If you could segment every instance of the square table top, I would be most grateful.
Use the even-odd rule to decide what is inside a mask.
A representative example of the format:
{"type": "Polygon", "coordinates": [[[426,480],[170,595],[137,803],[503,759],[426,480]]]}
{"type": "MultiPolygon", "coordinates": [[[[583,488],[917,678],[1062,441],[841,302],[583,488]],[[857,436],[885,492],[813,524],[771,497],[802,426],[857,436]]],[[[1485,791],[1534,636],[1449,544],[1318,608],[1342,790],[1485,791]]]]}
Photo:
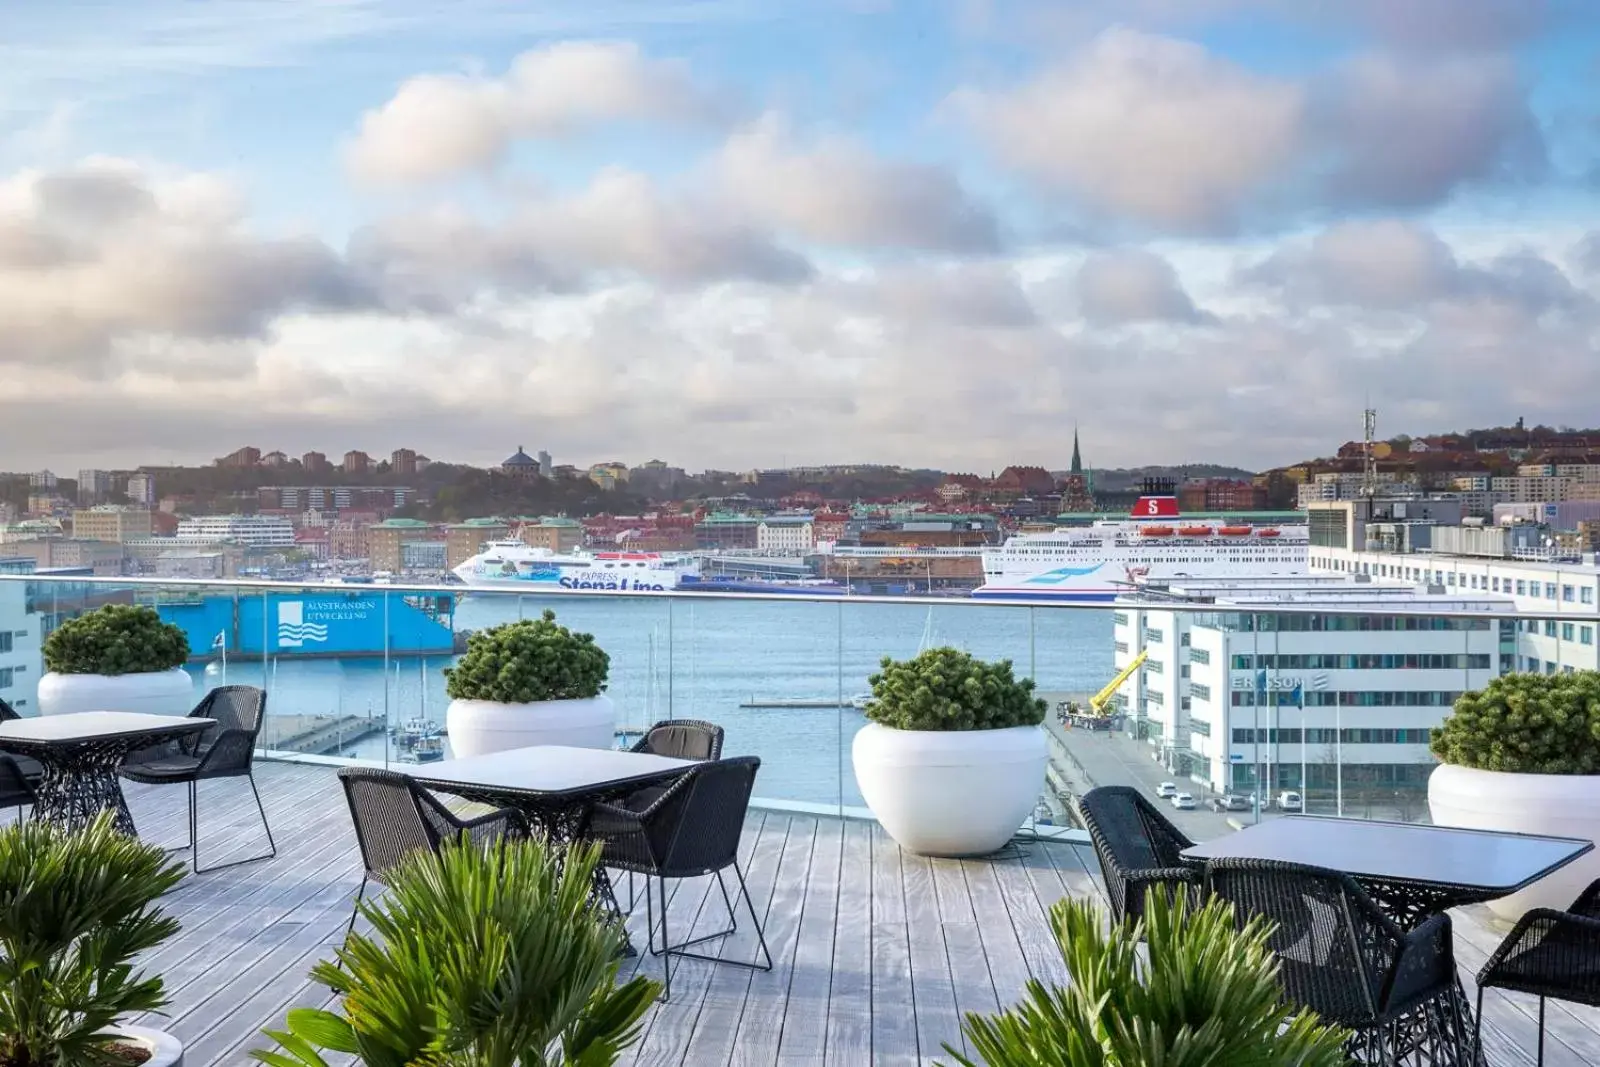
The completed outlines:
{"type": "Polygon", "coordinates": [[[216,720],[185,716],[113,711],[90,711],[59,715],[30,717],[0,723],[0,748],[8,741],[33,744],[74,743],[119,737],[135,737],[156,733],[166,734],[199,732],[213,725],[216,720]]]}
{"type": "Polygon", "coordinates": [[[1183,850],[1182,855],[1190,859],[1248,858],[1278,860],[1342,871],[1359,878],[1475,888],[1510,894],[1595,848],[1588,840],[1323,816],[1290,815],[1278,817],[1183,850]]]}
{"type": "Polygon", "coordinates": [[[650,781],[696,766],[700,761],[666,757],[650,754],[565,746],[534,746],[401,769],[421,785],[447,792],[463,787],[556,796],[583,793],[602,787],[650,781]]]}

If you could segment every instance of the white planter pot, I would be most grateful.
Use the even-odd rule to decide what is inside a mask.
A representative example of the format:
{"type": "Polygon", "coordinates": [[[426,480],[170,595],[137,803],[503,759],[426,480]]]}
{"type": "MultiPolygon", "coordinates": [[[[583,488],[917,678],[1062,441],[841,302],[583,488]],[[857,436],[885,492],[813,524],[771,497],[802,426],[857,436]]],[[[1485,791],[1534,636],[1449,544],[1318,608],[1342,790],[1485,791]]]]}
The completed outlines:
{"type": "Polygon", "coordinates": [[[987,854],[1005,845],[1033,810],[1043,787],[1048,756],[1045,735],[1037,726],[975,731],[906,731],[868,722],[855,736],[851,750],[858,787],[879,823],[903,849],[927,856],[967,856],[987,854]]]}
{"type": "Polygon", "coordinates": [[[615,716],[612,702],[603,694],[594,698],[517,704],[478,700],[451,700],[446,713],[446,724],[450,748],[455,757],[461,758],[538,745],[558,745],[602,749],[613,748],[615,741],[615,716]]]}
{"type": "Polygon", "coordinates": [[[91,674],[72,674],[46,673],[40,678],[37,689],[37,703],[41,715],[56,715],[87,711],[120,711],[175,715],[188,714],[195,704],[193,679],[182,667],[169,670],[112,676],[91,674]]]}
{"type": "MultiPolygon", "coordinates": [[[[1428,794],[1431,817],[1436,825],[1595,840],[1600,830],[1600,777],[1494,772],[1441,763],[1429,776],[1428,794]]],[[[1600,851],[1592,851],[1524,890],[1487,904],[1497,915],[1512,922],[1533,907],[1566,909],[1586,886],[1600,876],[1600,851]]]]}
{"type": "Polygon", "coordinates": [[[146,1049],[151,1055],[141,1067],[183,1067],[183,1046],[176,1038],[166,1032],[137,1026],[119,1026],[114,1029],[126,1042],[146,1049]]]}

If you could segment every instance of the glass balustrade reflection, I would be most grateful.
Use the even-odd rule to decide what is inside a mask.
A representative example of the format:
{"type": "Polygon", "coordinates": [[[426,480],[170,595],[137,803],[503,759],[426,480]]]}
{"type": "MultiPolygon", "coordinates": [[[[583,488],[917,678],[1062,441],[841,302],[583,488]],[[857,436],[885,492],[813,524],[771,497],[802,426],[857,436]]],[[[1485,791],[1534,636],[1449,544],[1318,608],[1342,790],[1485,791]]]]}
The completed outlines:
{"type": "Polygon", "coordinates": [[[1040,797],[1040,819],[1066,821],[1072,796],[1099,785],[1127,784],[1149,794],[1188,793],[1195,807],[1164,807],[1191,838],[1210,837],[1290,810],[1368,818],[1427,819],[1428,737],[1458,696],[1510,670],[1563,670],[1593,644],[1599,621],[1590,615],[1504,618],[1446,610],[1428,616],[1295,606],[1228,611],[1204,605],[1011,605],[942,600],[710,596],[528,596],[489,590],[351,585],[159,582],[16,573],[0,570],[0,697],[35,715],[44,639],[67,619],[107,603],[147,603],[186,632],[197,699],[210,685],[247,684],[266,688],[269,712],[260,747],[274,756],[369,760],[388,765],[448,758],[446,668],[473,631],[554,610],[561,624],[593,634],[611,658],[608,694],[615,705],[619,745],[662,718],[706,719],[725,727],[727,753],[762,756],[761,797],[837,809],[862,805],[849,755],[873,674],[884,656],[904,659],[945,644],[987,659],[1009,659],[1045,701],[1052,770],[1040,797]]]}

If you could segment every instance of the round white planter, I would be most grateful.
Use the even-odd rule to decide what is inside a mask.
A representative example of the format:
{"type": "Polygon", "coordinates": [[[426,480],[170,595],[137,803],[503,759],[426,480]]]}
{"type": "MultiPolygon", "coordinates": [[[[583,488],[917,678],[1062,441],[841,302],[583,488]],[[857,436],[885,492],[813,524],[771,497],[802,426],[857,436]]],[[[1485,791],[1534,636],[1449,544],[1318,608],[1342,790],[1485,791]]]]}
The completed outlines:
{"type": "Polygon", "coordinates": [[[120,1026],[115,1028],[115,1032],[125,1039],[127,1043],[145,1048],[151,1054],[142,1067],[183,1067],[183,1046],[176,1038],[166,1032],[137,1026],[120,1026]]]}
{"type": "Polygon", "coordinates": [[[853,766],[860,791],[878,821],[903,849],[927,856],[967,856],[987,854],[1005,845],[1033,810],[1043,785],[1048,756],[1045,735],[1038,726],[976,731],[906,731],[869,722],[858,731],[852,745],[853,766]]]}
{"type": "MultiPolygon", "coordinates": [[[[1537,834],[1594,840],[1600,827],[1600,777],[1494,772],[1441,763],[1430,775],[1428,789],[1429,806],[1433,823],[1443,826],[1537,834]]],[[[1524,890],[1487,904],[1497,915],[1512,922],[1534,907],[1568,908],[1586,886],[1600,876],[1600,851],[1593,851],[1524,890]]]]}
{"type": "Polygon", "coordinates": [[[188,714],[194,707],[193,679],[182,667],[164,671],[115,675],[45,673],[40,679],[36,690],[40,715],[56,715],[87,711],[120,711],[175,715],[188,714]]]}
{"type": "Polygon", "coordinates": [[[445,721],[452,755],[460,758],[537,745],[558,745],[602,749],[613,748],[615,741],[615,716],[612,702],[603,694],[594,698],[517,704],[478,700],[452,700],[447,709],[445,721]]]}

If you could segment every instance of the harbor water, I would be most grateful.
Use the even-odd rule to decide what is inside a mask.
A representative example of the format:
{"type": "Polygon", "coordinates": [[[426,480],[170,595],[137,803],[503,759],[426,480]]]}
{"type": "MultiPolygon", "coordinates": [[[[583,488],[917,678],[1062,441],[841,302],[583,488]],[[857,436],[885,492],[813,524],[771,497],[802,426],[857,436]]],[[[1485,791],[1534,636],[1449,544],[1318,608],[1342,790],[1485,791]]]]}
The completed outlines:
{"type": "MultiPolygon", "coordinates": [[[[1011,659],[1019,676],[1035,678],[1041,691],[1098,689],[1113,673],[1110,610],[1030,608],[964,604],[901,604],[842,599],[820,602],[563,596],[552,598],[475,594],[462,597],[455,610],[455,630],[476,630],[552,608],[563,625],[593,634],[612,659],[608,693],[616,705],[619,728],[637,728],[664,718],[706,719],[726,728],[726,754],[757,754],[764,760],[757,786],[762,797],[827,804],[861,804],[850,767],[850,742],[865,719],[849,702],[869,691],[868,679],[884,656],[908,658],[927,646],[951,645],[986,659],[1011,659]]],[[[443,725],[448,700],[442,670],[455,658],[447,655],[310,659],[240,654],[191,669],[208,684],[263,684],[270,696],[263,742],[273,748],[275,716],[372,716],[375,730],[332,754],[398,762],[404,754],[391,729],[422,718],[443,725]]]]}

